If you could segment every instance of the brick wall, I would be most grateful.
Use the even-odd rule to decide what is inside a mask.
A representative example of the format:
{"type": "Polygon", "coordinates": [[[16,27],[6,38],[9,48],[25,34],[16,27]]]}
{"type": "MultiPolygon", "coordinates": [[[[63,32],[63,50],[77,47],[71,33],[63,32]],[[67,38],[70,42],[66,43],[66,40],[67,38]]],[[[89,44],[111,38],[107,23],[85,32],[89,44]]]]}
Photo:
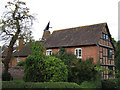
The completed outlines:
{"type": "MultiPolygon", "coordinates": [[[[75,48],[81,48],[82,50],[82,59],[84,60],[91,57],[94,59],[94,63],[98,63],[97,62],[99,58],[99,48],[96,46],[88,46],[86,47],[75,47],[69,48],[65,48],[67,52],[72,52],[74,55],[75,51],[75,48]]],[[[52,51],[52,53],[57,53],[58,51],[58,49],[51,49],[52,51]]]]}
{"type": "MultiPolygon", "coordinates": [[[[15,67],[10,67],[8,71],[9,71],[13,78],[23,78],[24,74],[24,67],[22,66],[13,66],[15,67]]],[[[2,70],[4,70],[4,67],[2,67],[2,70]]]]}
{"type": "MultiPolygon", "coordinates": [[[[17,62],[18,64],[17,60],[17,57],[15,58],[13,58],[10,63],[9,65],[10,67],[15,66],[16,66],[17,62]]],[[[24,61],[26,58],[27,57],[20,57],[20,61],[24,61]]]]}

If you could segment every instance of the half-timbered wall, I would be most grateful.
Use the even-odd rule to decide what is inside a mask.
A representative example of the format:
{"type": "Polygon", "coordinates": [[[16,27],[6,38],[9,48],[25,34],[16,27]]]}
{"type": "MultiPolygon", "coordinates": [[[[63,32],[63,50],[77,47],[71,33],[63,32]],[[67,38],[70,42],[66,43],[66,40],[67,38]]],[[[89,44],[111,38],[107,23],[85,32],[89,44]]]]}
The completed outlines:
{"type": "Polygon", "coordinates": [[[99,41],[98,43],[99,45],[99,58],[101,66],[104,66],[102,67],[106,69],[106,71],[102,72],[102,75],[104,79],[113,78],[115,78],[114,73],[115,73],[114,58],[114,49],[111,43],[111,41],[107,31],[106,28],[104,28],[99,41]],[[108,69],[112,69],[113,71],[113,75],[111,75],[108,71],[108,69]]]}

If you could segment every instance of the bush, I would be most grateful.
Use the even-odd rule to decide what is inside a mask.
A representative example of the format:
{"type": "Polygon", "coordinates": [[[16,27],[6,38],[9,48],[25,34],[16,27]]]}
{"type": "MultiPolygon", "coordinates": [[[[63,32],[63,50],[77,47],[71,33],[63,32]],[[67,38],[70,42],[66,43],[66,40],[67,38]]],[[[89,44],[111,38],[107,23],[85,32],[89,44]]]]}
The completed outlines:
{"type": "Polygon", "coordinates": [[[25,62],[26,61],[22,61],[18,62],[16,66],[24,66],[25,62]]]}
{"type": "Polygon", "coordinates": [[[3,90],[5,88],[80,88],[80,86],[79,85],[75,83],[61,82],[38,82],[40,83],[36,82],[38,83],[28,82],[14,82],[12,81],[8,82],[4,81],[3,83],[2,81],[2,86],[3,90]]]}
{"type": "Polygon", "coordinates": [[[55,57],[51,56],[47,56],[43,55],[43,49],[44,49],[41,43],[40,44],[35,42],[34,46],[33,47],[33,54],[28,56],[25,61],[24,72],[24,79],[25,81],[38,82],[52,81],[56,82],[57,81],[67,81],[68,76],[68,72],[67,68],[61,60],[55,57]]]}
{"type": "Polygon", "coordinates": [[[72,61],[76,59],[77,59],[75,55],[72,54],[72,52],[66,52],[66,50],[65,49],[60,47],[59,50],[60,51],[56,54],[53,54],[53,56],[54,56],[61,59],[64,63],[66,65],[70,66],[72,61]]]}
{"type": "Polygon", "coordinates": [[[120,78],[115,78],[117,79],[112,79],[102,80],[102,88],[120,88],[120,78]]]}
{"type": "Polygon", "coordinates": [[[71,82],[72,81],[71,78],[71,71],[70,66],[72,62],[73,61],[77,59],[76,56],[71,53],[73,52],[66,52],[66,50],[65,49],[60,47],[59,50],[60,51],[56,54],[51,55],[54,56],[62,60],[62,63],[63,61],[66,66],[67,64],[68,74],[68,81],[71,82]]]}
{"type": "Polygon", "coordinates": [[[74,61],[73,65],[71,67],[71,75],[70,73],[71,77],[71,81],[74,82],[78,83],[79,84],[84,81],[89,81],[94,80],[92,81],[96,80],[97,77],[96,77],[98,73],[95,69],[94,70],[95,64],[93,63],[93,59],[91,58],[84,60],[79,59],[79,60],[74,61]]]}
{"type": "Polygon", "coordinates": [[[8,81],[13,80],[13,78],[10,73],[5,70],[4,70],[2,74],[2,81],[8,81]]]}

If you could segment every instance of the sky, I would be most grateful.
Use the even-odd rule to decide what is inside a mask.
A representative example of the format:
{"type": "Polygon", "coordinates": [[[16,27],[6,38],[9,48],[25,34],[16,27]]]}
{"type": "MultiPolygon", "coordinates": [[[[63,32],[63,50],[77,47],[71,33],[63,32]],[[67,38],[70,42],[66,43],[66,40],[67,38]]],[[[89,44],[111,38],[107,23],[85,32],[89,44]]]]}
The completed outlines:
{"type": "MultiPolygon", "coordinates": [[[[51,34],[54,30],[58,30],[68,28],[83,26],[95,24],[102,23],[106,22],[108,25],[108,27],[113,38],[114,36],[115,40],[118,40],[118,3],[120,0],[21,0],[26,2],[28,8],[30,8],[30,12],[34,14],[36,18],[36,20],[32,28],[33,34],[35,40],[39,40],[42,36],[43,35],[43,31],[49,21],[50,21],[50,28],[51,34]]],[[[0,17],[5,10],[5,8],[4,7],[7,1],[12,1],[10,0],[0,0],[0,17]]]]}

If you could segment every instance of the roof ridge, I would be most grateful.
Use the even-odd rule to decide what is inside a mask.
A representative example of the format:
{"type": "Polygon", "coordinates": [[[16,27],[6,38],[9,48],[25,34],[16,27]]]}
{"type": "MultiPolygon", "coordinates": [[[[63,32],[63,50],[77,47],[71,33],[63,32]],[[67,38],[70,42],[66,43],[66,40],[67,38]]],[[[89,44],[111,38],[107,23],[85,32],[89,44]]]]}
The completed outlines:
{"type": "Polygon", "coordinates": [[[54,30],[53,33],[56,32],[63,31],[67,30],[72,29],[82,28],[87,27],[99,25],[106,25],[108,23],[105,22],[103,23],[101,23],[89,25],[82,26],[70,28],[62,29],[58,30],[54,30]]]}

